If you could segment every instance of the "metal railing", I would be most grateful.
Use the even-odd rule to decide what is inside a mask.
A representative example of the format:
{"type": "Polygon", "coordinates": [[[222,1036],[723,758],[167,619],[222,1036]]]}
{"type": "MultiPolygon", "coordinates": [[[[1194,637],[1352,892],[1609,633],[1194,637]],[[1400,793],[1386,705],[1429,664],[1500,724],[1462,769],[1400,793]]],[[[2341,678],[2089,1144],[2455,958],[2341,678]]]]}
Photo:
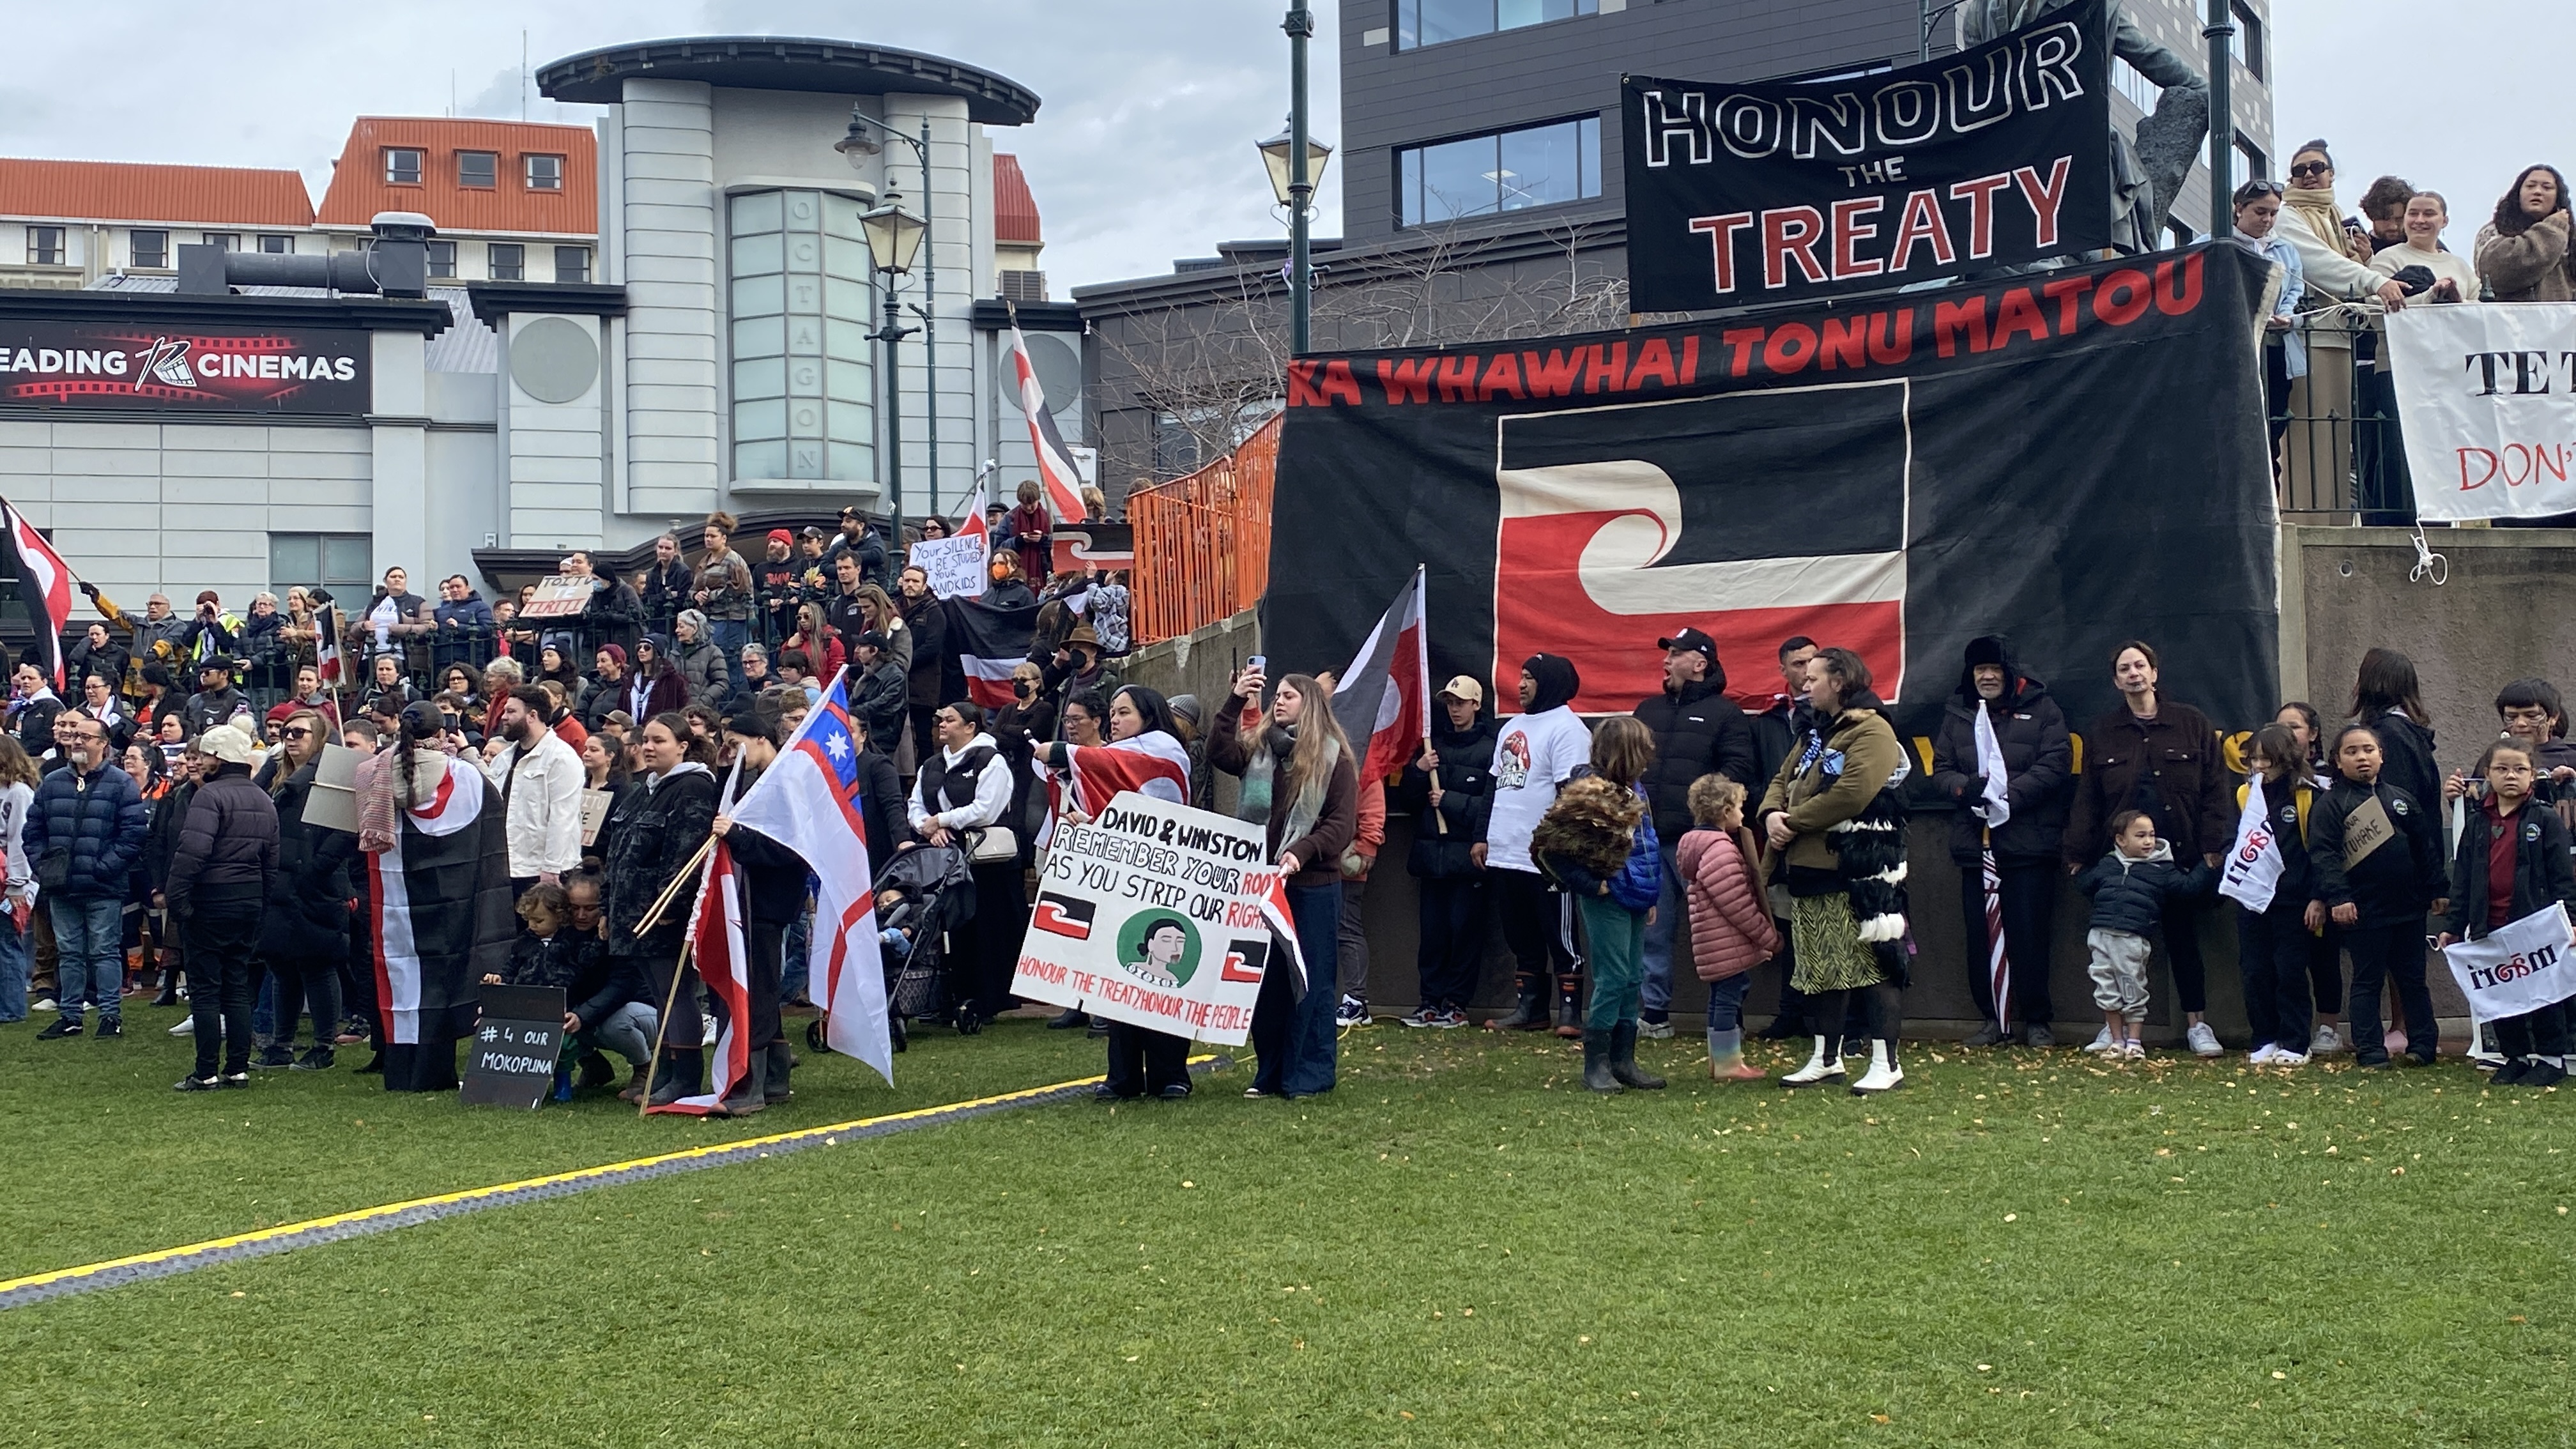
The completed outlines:
{"type": "Polygon", "coordinates": [[[1230,454],[1184,477],[1127,495],[1126,511],[1134,532],[1132,632],[1135,644],[1143,645],[1186,634],[1257,604],[1267,584],[1273,492],[1282,415],[1273,415],[1230,454]]]}
{"type": "Polygon", "coordinates": [[[2285,396],[2271,396],[2284,351],[2278,338],[2266,340],[2267,410],[2280,508],[2285,519],[2312,524],[2412,525],[2415,521],[2414,496],[2390,379],[2377,360],[2385,357],[2385,340],[2376,310],[2341,306],[2300,315],[2290,335],[2305,343],[2308,371],[2289,385],[2285,396]]]}

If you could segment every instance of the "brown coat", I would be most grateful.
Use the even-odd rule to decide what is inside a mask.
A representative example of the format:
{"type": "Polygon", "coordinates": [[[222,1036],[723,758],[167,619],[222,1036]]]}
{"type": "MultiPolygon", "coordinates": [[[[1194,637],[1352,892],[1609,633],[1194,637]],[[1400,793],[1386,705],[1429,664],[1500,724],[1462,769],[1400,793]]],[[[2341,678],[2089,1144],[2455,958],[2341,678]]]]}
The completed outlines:
{"type": "Polygon", "coordinates": [[[2537,221],[2517,236],[2503,236],[2491,222],[2479,230],[2473,249],[2478,275],[2501,302],[2576,300],[2576,251],[2571,251],[2571,216],[2563,209],[2537,221]]]}
{"type": "Polygon", "coordinates": [[[1677,866],[1685,884],[1693,965],[1702,982],[1715,982],[1747,972],[1778,954],[1781,945],[1766,897],[1755,880],[1757,869],[1750,833],[1698,828],[1685,834],[1678,845],[1677,866]]]}

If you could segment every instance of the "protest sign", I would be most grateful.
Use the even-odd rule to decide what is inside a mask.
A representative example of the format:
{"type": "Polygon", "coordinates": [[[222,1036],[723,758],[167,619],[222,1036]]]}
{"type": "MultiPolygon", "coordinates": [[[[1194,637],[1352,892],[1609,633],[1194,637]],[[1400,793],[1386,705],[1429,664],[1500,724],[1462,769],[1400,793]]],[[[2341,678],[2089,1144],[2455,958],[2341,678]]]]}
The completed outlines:
{"type": "Polygon", "coordinates": [[[550,1092],[563,1041],[563,1023],[568,1000],[563,987],[483,986],[480,992],[482,1016],[475,1029],[461,1096],[463,1103],[535,1109],[550,1092]]]}
{"type": "Polygon", "coordinates": [[[1245,1041],[1272,941],[1261,904],[1278,880],[1260,826],[1127,791],[1116,796],[1092,823],[1060,826],[1053,840],[1012,986],[1013,994],[1180,1036],[1231,1046],[1245,1041]]]}
{"type": "Polygon", "coordinates": [[[1924,64],[1836,80],[1738,83],[1623,77],[1622,94],[1629,258],[1633,305],[1643,311],[1691,311],[1883,288],[2106,247],[2113,237],[2108,32],[2101,0],[2078,0],[1992,42],[1924,64]]]}
{"type": "Polygon", "coordinates": [[[2426,521],[2542,517],[2576,510],[2576,303],[2518,303],[2415,306],[2387,316],[2387,351],[2419,516],[2426,521]]]}
{"type": "Polygon", "coordinates": [[[358,831],[358,807],[354,791],[357,765],[364,757],[361,752],[333,742],[326,742],[318,761],[314,785],[308,796],[302,819],[309,826],[353,834],[358,831]]]}
{"type": "Polygon", "coordinates": [[[917,542],[910,547],[909,562],[925,571],[933,595],[942,599],[957,596],[982,597],[987,583],[988,536],[980,532],[961,536],[917,542]]]}
{"type": "Polygon", "coordinates": [[[557,574],[536,580],[534,594],[519,616],[523,619],[565,618],[581,615],[594,590],[594,581],[589,577],[557,574]]]}
{"type": "Polygon", "coordinates": [[[2576,996],[2576,936],[2563,909],[2554,902],[2475,941],[2459,943],[2443,948],[2444,956],[2468,1003],[2473,1019],[2481,1023],[2518,1015],[2576,996]]]}

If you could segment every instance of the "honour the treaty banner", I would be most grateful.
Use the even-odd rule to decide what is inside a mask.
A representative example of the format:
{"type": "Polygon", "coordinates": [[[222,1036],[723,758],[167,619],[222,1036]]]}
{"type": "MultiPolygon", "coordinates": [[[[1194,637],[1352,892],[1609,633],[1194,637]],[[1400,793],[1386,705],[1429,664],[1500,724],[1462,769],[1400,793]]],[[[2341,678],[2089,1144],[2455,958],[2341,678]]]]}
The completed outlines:
{"type": "Polygon", "coordinates": [[[1992,42],[1926,64],[1831,81],[1734,84],[1627,76],[1622,81],[1628,256],[1633,304],[1644,311],[1698,311],[1892,286],[2106,247],[2112,224],[2107,24],[2103,0],[2078,0],[1992,42]]]}
{"type": "Polygon", "coordinates": [[[1763,708],[1778,685],[1776,647],[1793,634],[1859,651],[1909,734],[1931,734],[1970,638],[2003,632],[2079,721],[2115,703],[2110,664],[2117,645],[2141,637],[2160,649],[2164,690],[2230,725],[2268,720],[2278,677],[2274,506],[2255,336],[2271,266],[2232,243],[1851,304],[1602,334],[1301,358],[1291,365],[1262,628],[1274,669],[1338,667],[1352,656],[1384,605],[1426,566],[1431,679],[1470,675],[1510,714],[1523,660],[1544,651],[1577,665],[1581,713],[1624,713],[1662,690],[1662,639],[1693,626],[1712,635],[1736,699],[1763,708]]]}
{"type": "Polygon", "coordinates": [[[1011,988],[1014,994],[1179,1036],[1229,1046],[1245,1042],[1272,942],[1262,903],[1279,879],[1267,857],[1265,831],[1257,825],[1131,792],[1117,795],[1092,823],[1061,826],[1051,843],[1011,988]]]}

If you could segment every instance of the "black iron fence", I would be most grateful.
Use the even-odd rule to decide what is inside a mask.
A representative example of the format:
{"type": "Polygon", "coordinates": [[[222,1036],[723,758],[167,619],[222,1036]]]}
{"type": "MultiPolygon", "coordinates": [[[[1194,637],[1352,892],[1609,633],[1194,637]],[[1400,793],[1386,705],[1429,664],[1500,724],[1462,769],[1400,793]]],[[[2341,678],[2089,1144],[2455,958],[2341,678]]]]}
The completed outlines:
{"type": "Polygon", "coordinates": [[[2305,523],[2410,526],[2416,521],[2413,485],[2408,470],[2392,384],[2383,363],[2385,341],[2376,310],[2340,307],[2301,315],[2290,332],[2269,334],[2266,341],[2267,401],[2279,503],[2286,520],[2305,523]],[[2296,379],[2285,378],[2290,358],[2303,348],[2306,374],[2296,379]]]}

